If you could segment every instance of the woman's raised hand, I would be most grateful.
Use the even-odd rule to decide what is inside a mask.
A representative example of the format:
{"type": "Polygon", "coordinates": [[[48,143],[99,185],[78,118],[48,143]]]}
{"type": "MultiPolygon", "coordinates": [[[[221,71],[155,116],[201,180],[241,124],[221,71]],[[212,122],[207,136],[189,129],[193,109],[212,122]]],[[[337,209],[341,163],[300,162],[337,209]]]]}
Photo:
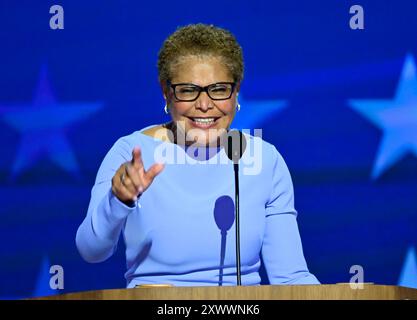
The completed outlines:
{"type": "Polygon", "coordinates": [[[112,179],[112,192],[121,202],[127,203],[136,202],[137,198],[150,186],[154,179],[164,168],[164,164],[158,163],[153,164],[146,172],[145,170],[141,155],[141,151],[139,147],[135,147],[132,152],[132,160],[121,165],[112,179]]]}

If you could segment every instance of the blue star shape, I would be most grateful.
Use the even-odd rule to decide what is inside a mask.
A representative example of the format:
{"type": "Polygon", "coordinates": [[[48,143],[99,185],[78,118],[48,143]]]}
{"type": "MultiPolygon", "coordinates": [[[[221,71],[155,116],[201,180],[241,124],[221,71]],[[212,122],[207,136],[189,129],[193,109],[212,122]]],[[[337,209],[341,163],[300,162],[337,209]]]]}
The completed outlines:
{"type": "Polygon", "coordinates": [[[14,180],[23,172],[27,170],[43,157],[47,157],[54,163],[74,176],[79,177],[79,169],[76,158],[64,133],[69,129],[72,124],[87,118],[102,107],[102,103],[84,103],[80,102],[62,103],[57,102],[53,93],[48,79],[46,66],[41,71],[38,85],[35,95],[33,103],[29,104],[13,106],[0,106],[0,114],[3,119],[8,125],[16,130],[21,134],[21,138],[17,153],[11,172],[10,180],[14,180]]]}
{"type": "Polygon", "coordinates": [[[234,119],[232,124],[233,128],[241,130],[246,129],[257,129],[257,127],[261,126],[264,121],[269,118],[274,114],[282,110],[287,106],[287,102],[284,100],[252,100],[248,101],[243,98],[240,93],[238,100],[241,106],[241,111],[237,112],[234,119]]]}
{"type": "Polygon", "coordinates": [[[50,284],[50,280],[52,276],[49,271],[50,271],[51,264],[49,260],[48,256],[44,256],[41,265],[39,273],[36,282],[36,286],[32,294],[32,297],[41,297],[46,296],[53,295],[58,293],[58,290],[52,289],[51,290],[50,284]]]}
{"type": "Polygon", "coordinates": [[[411,153],[417,156],[417,69],[412,55],[408,54],[403,67],[400,80],[393,100],[349,100],[351,107],[360,113],[375,125],[383,130],[383,136],[376,157],[371,177],[375,180],[409,153],[411,153]]]}
{"type": "Polygon", "coordinates": [[[403,286],[408,287],[417,288],[417,258],[415,249],[411,246],[408,250],[406,256],[400,276],[398,283],[399,286],[403,286]]]}

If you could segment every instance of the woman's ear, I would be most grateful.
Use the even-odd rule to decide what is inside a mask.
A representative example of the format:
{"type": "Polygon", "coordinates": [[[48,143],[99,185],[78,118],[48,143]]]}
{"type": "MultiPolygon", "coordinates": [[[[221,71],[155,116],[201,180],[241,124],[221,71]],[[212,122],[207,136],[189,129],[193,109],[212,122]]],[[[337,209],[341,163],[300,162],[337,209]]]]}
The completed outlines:
{"type": "Polygon", "coordinates": [[[239,82],[241,81],[237,82],[236,87],[236,95],[238,95],[240,90],[240,86],[241,82],[239,82]]]}
{"type": "Polygon", "coordinates": [[[164,99],[167,100],[168,94],[168,87],[166,81],[160,81],[160,85],[164,99]]]}

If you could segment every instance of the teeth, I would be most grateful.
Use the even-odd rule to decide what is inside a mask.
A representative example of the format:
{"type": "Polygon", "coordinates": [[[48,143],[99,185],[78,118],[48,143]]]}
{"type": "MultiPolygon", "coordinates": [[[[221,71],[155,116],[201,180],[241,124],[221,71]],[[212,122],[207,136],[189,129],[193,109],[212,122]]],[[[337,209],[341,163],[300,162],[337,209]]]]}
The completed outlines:
{"type": "Polygon", "coordinates": [[[193,121],[197,123],[208,124],[213,123],[215,119],[216,118],[193,118],[193,121]]]}

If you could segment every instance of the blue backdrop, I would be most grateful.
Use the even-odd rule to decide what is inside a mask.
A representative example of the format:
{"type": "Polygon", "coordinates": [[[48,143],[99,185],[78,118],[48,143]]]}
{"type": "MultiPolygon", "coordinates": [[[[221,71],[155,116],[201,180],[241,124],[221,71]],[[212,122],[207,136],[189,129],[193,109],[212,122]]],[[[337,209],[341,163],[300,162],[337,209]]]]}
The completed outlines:
{"type": "Polygon", "coordinates": [[[417,239],[417,66],[417,1],[349,1],[271,0],[204,2],[188,1],[91,1],[1,0],[0,5],[0,210],[0,298],[17,298],[55,293],[49,288],[49,266],[61,265],[64,269],[65,292],[124,287],[125,262],[123,244],[112,258],[101,264],[91,265],[84,262],[75,250],[75,232],[85,215],[98,166],[108,150],[119,137],[146,126],[167,121],[157,79],[157,53],[164,39],[180,25],[197,22],[212,23],[232,30],[243,47],[246,66],[236,126],[262,128],[264,139],[274,144],[285,158],[293,178],[298,219],[306,257],[311,271],[324,283],[349,282],[351,265],[362,265],[366,281],[382,284],[400,284],[417,287],[417,263],[415,251],[417,239]],[[351,30],[349,8],[355,4],[363,5],[366,27],[362,30],[351,30]],[[64,7],[64,30],[51,30],[49,9],[55,3],[64,7]]]}

